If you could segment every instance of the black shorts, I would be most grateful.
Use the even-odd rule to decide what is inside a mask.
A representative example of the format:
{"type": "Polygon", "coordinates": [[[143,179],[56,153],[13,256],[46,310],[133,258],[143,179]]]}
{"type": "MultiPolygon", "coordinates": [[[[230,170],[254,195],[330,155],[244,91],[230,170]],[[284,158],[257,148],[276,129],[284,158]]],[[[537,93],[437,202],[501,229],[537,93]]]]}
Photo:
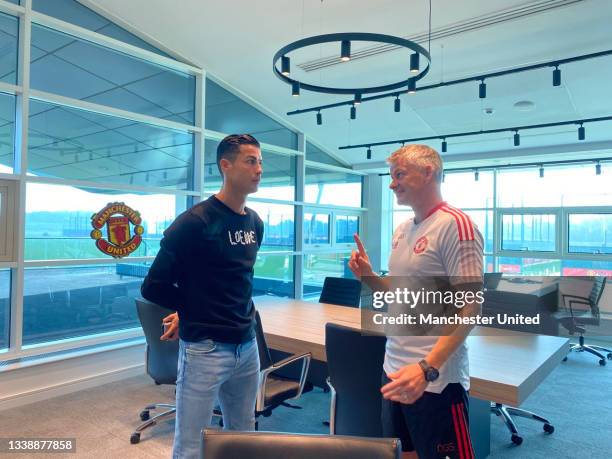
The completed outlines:
{"type": "MultiPolygon", "coordinates": [[[[447,384],[445,389],[440,394],[425,392],[422,397],[412,404],[404,404],[383,399],[381,412],[383,433],[384,437],[391,437],[400,438],[403,451],[416,451],[420,459],[474,459],[474,453],[468,427],[468,396],[466,390],[458,383],[447,384]]],[[[386,384],[390,381],[383,371],[382,384],[386,384]]]]}

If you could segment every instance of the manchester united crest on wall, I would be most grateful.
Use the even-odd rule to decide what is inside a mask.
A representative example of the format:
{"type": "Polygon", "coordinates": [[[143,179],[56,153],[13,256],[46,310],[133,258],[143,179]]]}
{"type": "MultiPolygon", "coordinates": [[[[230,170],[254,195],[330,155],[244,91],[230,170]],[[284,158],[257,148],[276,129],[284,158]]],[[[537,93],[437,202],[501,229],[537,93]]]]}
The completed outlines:
{"type": "Polygon", "coordinates": [[[93,229],[90,235],[96,242],[97,248],[104,253],[115,258],[119,258],[126,257],[137,249],[142,241],[142,235],[145,229],[141,226],[142,220],[139,213],[128,206],[121,202],[114,202],[108,204],[91,218],[93,229]],[[103,237],[104,232],[106,232],[106,238],[103,237]]]}

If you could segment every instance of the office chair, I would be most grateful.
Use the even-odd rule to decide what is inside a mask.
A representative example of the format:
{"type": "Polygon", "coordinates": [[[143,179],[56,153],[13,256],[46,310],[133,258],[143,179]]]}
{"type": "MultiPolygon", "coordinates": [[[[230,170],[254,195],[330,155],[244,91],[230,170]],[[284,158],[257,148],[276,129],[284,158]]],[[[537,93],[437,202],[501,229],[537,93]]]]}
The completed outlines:
{"type": "Polygon", "coordinates": [[[355,307],[359,307],[361,291],[361,282],[355,279],[331,277],[326,277],[324,281],[324,285],[319,299],[319,303],[324,303],[348,306],[355,307]]]}
{"type": "Polygon", "coordinates": [[[520,408],[509,406],[499,403],[491,402],[491,413],[497,416],[501,416],[508,429],[510,430],[511,436],[511,441],[518,446],[523,443],[523,439],[519,434],[517,427],[512,418],[512,415],[538,421],[543,423],[543,431],[551,435],[555,429],[550,421],[534,413],[520,408]]]}
{"type": "Polygon", "coordinates": [[[501,280],[503,273],[499,272],[488,272],[483,274],[483,285],[485,289],[490,290],[495,290],[498,286],[501,280]]]}
{"type": "Polygon", "coordinates": [[[399,439],[389,438],[364,438],[353,436],[336,436],[265,432],[253,432],[221,431],[204,429],[202,433],[201,454],[201,459],[275,459],[279,458],[290,459],[311,459],[315,458],[336,459],[400,459],[401,443],[399,439]]]}
{"type": "Polygon", "coordinates": [[[312,391],[313,385],[307,379],[312,354],[308,352],[291,355],[276,363],[272,361],[269,349],[266,342],[260,315],[256,310],[256,323],[255,328],[260,360],[260,376],[258,392],[256,402],[256,417],[261,416],[268,417],[277,406],[284,406],[299,409],[300,407],[289,404],[287,400],[298,399],[303,393],[312,391]],[[274,373],[280,369],[286,367],[302,360],[302,367],[299,380],[280,376],[274,373]]]}
{"type": "MultiPolygon", "coordinates": [[[[562,294],[562,303],[566,309],[566,313],[556,316],[562,326],[567,329],[570,335],[579,334],[579,344],[571,344],[570,352],[587,352],[600,358],[599,363],[602,367],[606,365],[606,358],[612,361],[612,350],[600,346],[584,344],[585,325],[591,325],[598,326],[600,322],[599,302],[603,294],[606,282],[606,276],[597,276],[594,280],[592,288],[588,297],[562,294]],[[583,305],[587,308],[574,308],[573,305],[583,305]],[[604,358],[603,352],[607,354],[604,358]]],[[[562,360],[567,361],[567,356],[562,360]]]]}
{"type": "Polygon", "coordinates": [[[381,416],[381,379],[384,357],[386,340],[385,336],[364,336],[359,330],[331,323],[326,323],[326,349],[329,374],[328,382],[332,392],[330,408],[330,434],[351,435],[367,437],[382,437],[381,416]]]}
{"type": "MultiPolygon", "coordinates": [[[[141,298],[135,298],[137,313],[144,332],[146,341],[145,356],[145,365],[146,373],[154,380],[157,385],[166,384],[176,384],[177,374],[179,341],[161,341],[160,337],[162,333],[162,322],[163,318],[174,312],[141,298]]],[[[160,421],[174,416],[176,411],[175,405],[166,403],[155,403],[146,406],[140,413],[142,422],[130,436],[130,443],[134,444],[139,443],[141,434],[146,429],[155,425],[160,421]],[[159,409],[163,408],[167,410],[150,418],[150,411],[159,409]]]]}

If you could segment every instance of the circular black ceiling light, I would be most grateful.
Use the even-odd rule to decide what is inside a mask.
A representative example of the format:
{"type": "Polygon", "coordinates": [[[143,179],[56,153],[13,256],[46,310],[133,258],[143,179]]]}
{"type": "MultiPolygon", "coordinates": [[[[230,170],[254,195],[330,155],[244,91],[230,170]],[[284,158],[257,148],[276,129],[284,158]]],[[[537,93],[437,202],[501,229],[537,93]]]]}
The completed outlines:
{"type": "Polygon", "coordinates": [[[291,86],[295,95],[295,88],[316,92],[334,94],[369,94],[395,90],[403,87],[416,88],[416,82],[424,77],[429,71],[431,60],[429,52],[424,48],[413,41],[389,35],[370,33],[335,33],[309,37],[288,44],[276,52],[273,58],[273,71],[277,77],[291,86]],[[309,46],[325,43],[339,42],[339,61],[347,61],[351,59],[351,44],[356,41],[374,42],[399,46],[413,51],[406,66],[406,73],[410,77],[391,84],[367,87],[344,88],[307,84],[290,77],[290,62],[289,53],[309,46]],[[420,65],[421,60],[427,61],[424,67],[420,65]],[[277,63],[281,60],[282,68],[278,68],[277,63]]]}

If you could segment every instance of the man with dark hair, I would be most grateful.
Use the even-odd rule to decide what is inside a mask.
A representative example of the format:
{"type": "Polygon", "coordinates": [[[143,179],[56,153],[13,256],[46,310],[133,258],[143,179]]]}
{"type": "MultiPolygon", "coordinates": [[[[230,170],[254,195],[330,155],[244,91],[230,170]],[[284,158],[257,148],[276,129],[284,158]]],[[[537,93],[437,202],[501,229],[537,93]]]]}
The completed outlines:
{"type": "Polygon", "coordinates": [[[247,195],[256,192],[262,175],[262,161],[259,143],[251,135],[230,135],[223,139],[217,148],[217,163],[223,177],[222,189],[215,195],[201,202],[177,217],[164,233],[158,253],[142,285],[142,295],[150,301],[177,311],[164,319],[167,329],[160,339],[169,340],[180,338],[176,400],[176,419],[173,458],[199,458],[201,429],[210,424],[215,401],[219,400],[226,430],[253,430],[256,395],[259,375],[259,360],[254,328],[255,309],[251,298],[254,263],[263,238],[263,222],[255,212],[245,206],[247,195]]]}

